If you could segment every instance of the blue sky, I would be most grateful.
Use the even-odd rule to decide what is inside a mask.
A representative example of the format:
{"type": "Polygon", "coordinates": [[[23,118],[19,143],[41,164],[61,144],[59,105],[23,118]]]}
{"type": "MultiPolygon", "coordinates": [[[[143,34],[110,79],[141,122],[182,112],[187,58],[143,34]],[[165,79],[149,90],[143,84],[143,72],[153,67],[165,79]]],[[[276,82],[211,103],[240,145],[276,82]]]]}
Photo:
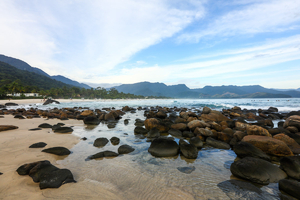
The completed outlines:
{"type": "Polygon", "coordinates": [[[48,0],[0,0],[0,54],[18,58],[27,62],[32,66],[37,67],[52,75],[62,75],[77,81],[88,83],[94,86],[112,86],[124,83],[134,83],[143,81],[162,82],[168,85],[185,84],[191,88],[200,88],[206,85],[261,85],[268,88],[300,88],[300,0],[233,0],[229,1],[215,0],[150,0],[146,1],[128,0],[76,0],[70,1],[48,0]]]}

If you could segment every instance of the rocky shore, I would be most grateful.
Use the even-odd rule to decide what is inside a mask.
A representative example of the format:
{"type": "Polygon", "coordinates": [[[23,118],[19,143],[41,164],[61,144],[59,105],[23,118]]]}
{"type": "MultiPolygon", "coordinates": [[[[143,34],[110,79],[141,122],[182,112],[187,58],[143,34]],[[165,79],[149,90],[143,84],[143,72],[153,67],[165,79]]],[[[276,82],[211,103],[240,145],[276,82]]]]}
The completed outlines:
{"type": "MultiPolygon", "coordinates": [[[[118,123],[128,124],[130,120],[122,117],[128,112],[133,115],[137,112],[144,112],[144,119],[136,118],[134,123],[135,127],[132,131],[136,137],[150,143],[148,151],[153,157],[174,157],[179,155],[187,159],[197,160],[202,148],[233,149],[237,157],[230,167],[230,171],[234,177],[257,184],[264,185],[272,183],[278,183],[282,198],[299,198],[300,184],[300,158],[300,111],[295,111],[288,113],[279,113],[277,108],[271,107],[266,110],[248,110],[237,107],[220,111],[213,110],[207,107],[200,108],[154,107],[141,107],[133,108],[126,106],[118,110],[114,108],[102,108],[91,110],[86,107],[79,107],[47,110],[32,108],[27,110],[23,108],[7,109],[5,105],[1,105],[0,116],[12,115],[15,119],[9,120],[19,120],[38,119],[53,119],[46,123],[35,124],[37,127],[27,127],[29,132],[52,130],[58,137],[67,136],[74,131],[68,122],[89,126],[96,126],[103,122],[110,129],[114,129],[118,123]],[[280,121],[275,125],[274,120],[280,121]]],[[[50,163],[55,164],[55,159],[46,162],[47,156],[42,159],[32,159],[18,161],[19,166],[15,169],[21,175],[29,175],[36,182],[40,182],[40,189],[61,187],[64,183],[76,182],[71,169],[60,169],[50,163]],[[52,179],[59,179],[60,183],[49,184],[52,179]],[[68,173],[59,173],[64,170],[68,173]],[[40,169],[40,172],[35,169],[40,169]]],[[[135,148],[127,144],[120,145],[120,138],[116,137],[108,138],[101,137],[95,139],[92,145],[101,149],[109,143],[118,147],[117,152],[105,150],[84,158],[87,163],[89,160],[117,157],[123,154],[134,153],[135,148]]],[[[40,148],[42,153],[49,153],[61,156],[70,154],[70,146],[58,144],[50,148],[44,141],[32,141],[33,148],[40,148]]],[[[18,125],[12,125],[5,121],[6,124],[1,123],[0,130],[6,133],[17,130],[18,125]]],[[[178,171],[189,174],[193,172],[196,168],[179,168],[178,171]]],[[[0,168],[0,172],[5,176],[6,171],[0,168]]]]}

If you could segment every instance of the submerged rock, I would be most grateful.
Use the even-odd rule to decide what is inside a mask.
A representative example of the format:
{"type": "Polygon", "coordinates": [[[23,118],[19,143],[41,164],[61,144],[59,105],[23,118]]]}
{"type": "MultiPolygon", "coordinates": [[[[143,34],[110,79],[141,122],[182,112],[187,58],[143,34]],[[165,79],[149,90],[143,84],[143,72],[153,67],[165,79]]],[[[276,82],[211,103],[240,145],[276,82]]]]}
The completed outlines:
{"type": "Polygon", "coordinates": [[[183,173],[190,174],[194,171],[195,171],[195,166],[191,166],[193,167],[177,167],[178,170],[183,173]]]}
{"type": "Polygon", "coordinates": [[[109,157],[117,157],[119,154],[116,153],[111,151],[103,151],[101,152],[100,152],[96,154],[89,156],[86,160],[86,161],[88,160],[100,158],[109,157]]]}
{"type": "Polygon", "coordinates": [[[103,147],[110,141],[106,138],[97,138],[94,142],[93,146],[94,145],[96,147],[103,147]]]}
{"type": "Polygon", "coordinates": [[[215,148],[222,149],[226,149],[226,150],[230,149],[230,145],[224,142],[217,140],[214,139],[210,137],[209,136],[206,140],[206,144],[207,144],[215,148]]]}
{"type": "Polygon", "coordinates": [[[181,152],[184,157],[190,159],[196,159],[198,156],[198,151],[196,146],[192,144],[184,143],[186,144],[181,144],[179,145],[180,149],[181,152]]]}
{"type": "Polygon", "coordinates": [[[85,117],[83,121],[84,121],[84,124],[91,125],[96,125],[100,124],[100,119],[96,118],[98,117],[90,116],[86,116],[88,117],[85,117]]]}
{"type": "Polygon", "coordinates": [[[126,144],[125,145],[121,145],[118,149],[118,153],[121,154],[127,154],[133,152],[135,149],[132,147],[126,144]]]}
{"type": "Polygon", "coordinates": [[[111,144],[116,145],[118,145],[120,143],[120,139],[116,137],[112,137],[110,140],[111,144]]]}
{"type": "Polygon", "coordinates": [[[238,157],[242,158],[247,157],[251,157],[260,158],[265,160],[270,161],[270,157],[265,153],[261,150],[256,147],[250,143],[246,142],[240,142],[233,147],[233,151],[235,152],[238,157]]]}

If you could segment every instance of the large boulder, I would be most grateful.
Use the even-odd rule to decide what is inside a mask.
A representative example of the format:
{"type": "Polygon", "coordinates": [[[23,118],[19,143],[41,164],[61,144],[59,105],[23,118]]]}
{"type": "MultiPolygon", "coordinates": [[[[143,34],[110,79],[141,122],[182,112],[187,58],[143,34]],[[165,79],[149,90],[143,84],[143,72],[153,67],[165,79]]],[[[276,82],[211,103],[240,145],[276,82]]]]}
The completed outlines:
{"type": "Polygon", "coordinates": [[[184,157],[190,159],[196,159],[198,156],[198,151],[196,146],[192,144],[184,143],[185,144],[181,144],[179,145],[180,149],[181,152],[184,157]]]}
{"type": "Polygon", "coordinates": [[[195,134],[200,135],[207,137],[213,137],[214,135],[212,131],[211,130],[197,127],[194,132],[195,134]]]}
{"type": "Polygon", "coordinates": [[[135,126],[134,133],[134,134],[139,135],[139,134],[146,135],[148,132],[145,128],[138,126],[136,128],[135,126]]]}
{"type": "Polygon", "coordinates": [[[54,147],[50,148],[42,150],[42,152],[50,153],[53,154],[61,156],[64,155],[69,155],[71,153],[67,148],[63,147],[54,147]]]}
{"type": "Polygon", "coordinates": [[[121,154],[127,154],[132,152],[136,149],[126,144],[123,145],[121,145],[118,149],[118,153],[121,154]]]}
{"type": "Polygon", "coordinates": [[[203,114],[201,115],[201,119],[206,122],[209,121],[213,121],[218,122],[230,120],[220,112],[218,111],[213,110],[208,114],[203,114]]]}
{"type": "Polygon", "coordinates": [[[293,126],[297,128],[299,132],[300,130],[300,116],[298,115],[293,115],[289,117],[288,117],[284,123],[283,127],[285,128],[289,126],[293,126]]]}
{"type": "Polygon", "coordinates": [[[283,179],[279,181],[279,189],[292,196],[296,198],[296,199],[300,199],[300,182],[293,180],[283,179]]]}
{"type": "Polygon", "coordinates": [[[201,149],[203,146],[203,141],[198,137],[192,137],[191,139],[190,137],[189,143],[194,145],[199,149],[201,149]]]}
{"type": "Polygon", "coordinates": [[[145,128],[148,130],[150,130],[154,128],[156,128],[160,131],[159,132],[163,133],[167,133],[169,129],[169,127],[164,123],[163,123],[157,119],[155,118],[148,118],[150,119],[146,119],[144,123],[145,124],[145,128]]]}
{"type": "Polygon", "coordinates": [[[95,113],[91,110],[86,110],[82,112],[79,114],[86,117],[89,116],[93,116],[94,114],[95,113]]]}
{"type": "Polygon", "coordinates": [[[240,142],[235,145],[234,144],[233,150],[236,154],[238,157],[242,158],[247,157],[251,157],[260,158],[265,160],[270,161],[270,157],[265,153],[261,150],[250,143],[246,142],[240,142]]]}
{"type": "Polygon", "coordinates": [[[192,130],[192,131],[196,130],[194,129],[198,127],[201,128],[205,128],[207,124],[203,121],[198,120],[194,120],[192,121],[187,124],[188,128],[192,130]]]}
{"type": "Polygon", "coordinates": [[[182,133],[183,134],[180,130],[174,129],[170,129],[168,132],[169,134],[175,137],[182,137],[182,133]]]}
{"type": "Polygon", "coordinates": [[[40,182],[39,187],[41,188],[39,189],[54,188],[58,188],[63,184],[72,182],[76,182],[74,179],[72,174],[70,170],[66,169],[60,169],[52,165],[49,161],[45,160],[46,161],[40,161],[32,163],[25,164],[21,166],[17,169],[17,173],[20,175],[28,175],[32,178],[35,183],[40,182]]]}
{"type": "Polygon", "coordinates": [[[150,130],[147,134],[147,138],[156,138],[160,136],[159,130],[156,128],[154,128],[150,130]]]}
{"type": "Polygon", "coordinates": [[[300,180],[300,157],[298,156],[291,156],[289,157],[285,157],[280,160],[280,167],[286,172],[288,176],[298,180],[300,180]]]}
{"type": "Polygon", "coordinates": [[[249,136],[245,136],[242,141],[250,143],[260,149],[265,153],[277,156],[293,156],[293,154],[289,147],[282,141],[266,136],[248,135],[249,136]]]}
{"type": "Polygon", "coordinates": [[[214,139],[210,137],[209,136],[206,140],[206,144],[207,144],[215,148],[222,149],[226,149],[226,150],[230,149],[230,145],[224,142],[217,140],[214,139]]]}
{"type": "Polygon", "coordinates": [[[100,138],[97,138],[94,142],[93,146],[98,147],[103,147],[110,141],[106,138],[102,138],[104,137],[100,138]]]}
{"type": "Polygon", "coordinates": [[[289,137],[288,135],[281,133],[282,134],[278,134],[272,137],[279,140],[280,140],[287,144],[287,146],[291,149],[294,154],[300,154],[300,146],[294,139],[289,137]]]}
{"type": "Polygon", "coordinates": [[[84,121],[84,124],[91,125],[96,125],[100,124],[100,119],[96,117],[92,116],[88,116],[86,117],[85,117],[83,121],[84,121]]]}
{"type": "Polygon", "coordinates": [[[248,135],[258,135],[272,137],[272,135],[268,132],[269,131],[259,126],[253,125],[248,125],[246,129],[248,135]]]}
{"type": "Polygon", "coordinates": [[[267,184],[276,182],[287,177],[286,173],[283,171],[278,167],[267,161],[257,158],[250,157],[246,157],[246,158],[241,159],[231,164],[230,170],[233,175],[237,177],[261,184],[267,184]]]}
{"type": "Polygon", "coordinates": [[[17,126],[9,125],[0,125],[0,132],[3,131],[17,129],[19,128],[17,126]]]}
{"type": "Polygon", "coordinates": [[[183,123],[179,123],[175,124],[172,124],[171,127],[172,129],[176,129],[182,131],[186,130],[187,129],[187,125],[183,123]]]}
{"type": "Polygon", "coordinates": [[[202,111],[202,114],[208,114],[212,111],[211,110],[210,108],[205,106],[202,111]]]}
{"type": "Polygon", "coordinates": [[[169,157],[178,155],[179,151],[179,145],[174,141],[169,139],[163,138],[158,138],[153,140],[148,150],[149,153],[154,156],[159,157],[169,157]]]}

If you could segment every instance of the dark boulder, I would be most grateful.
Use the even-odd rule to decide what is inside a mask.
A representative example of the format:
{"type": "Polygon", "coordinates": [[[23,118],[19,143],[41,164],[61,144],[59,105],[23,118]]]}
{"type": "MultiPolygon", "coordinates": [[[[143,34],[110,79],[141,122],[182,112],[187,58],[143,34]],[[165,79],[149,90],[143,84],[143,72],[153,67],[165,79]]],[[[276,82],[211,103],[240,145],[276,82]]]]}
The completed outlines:
{"type": "Polygon", "coordinates": [[[287,177],[286,173],[283,171],[278,167],[267,161],[257,158],[250,157],[246,157],[242,159],[235,162],[231,164],[230,170],[233,175],[237,177],[261,184],[267,184],[276,182],[287,177]]]}
{"type": "Polygon", "coordinates": [[[201,149],[203,146],[203,141],[198,137],[192,137],[191,139],[190,137],[189,143],[194,145],[199,149],[201,149]]]}
{"type": "Polygon", "coordinates": [[[300,199],[300,182],[299,182],[295,180],[294,180],[283,179],[279,181],[279,189],[292,196],[298,199],[300,199]]]}
{"type": "Polygon", "coordinates": [[[43,105],[47,105],[53,103],[59,104],[61,103],[55,100],[49,99],[47,99],[43,104],[43,105]]]}
{"type": "Polygon", "coordinates": [[[119,154],[116,153],[111,151],[103,151],[101,152],[100,152],[96,154],[89,156],[86,160],[86,161],[88,160],[100,158],[109,157],[117,157],[119,154]]]}
{"type": "Polygon", "coordinates": [[[100,119],[96,118],[98,117],[91,116],[87,116],[89,117],[85,117],[83,121],[84,121],[84,124],[91,125],[96,125],[100,124],[100,119]]]}
{"type": "Polygon", "coordinates": [[[186,138],[190,138],[194,137],[194,133],[189,131],[183,131],[182,136],[186,138]]]}
{"type": "Polygon", "coordinates": [[[134,148],[130,146],[125,144],[126,145],[121,145],[118,149],[118,153],[121,154],[127,154],[133,152],[135,149],[134,148]]]}
{"type": "Polygon", "coordinates": [[[159,157],[167,157],[174,156],[178,155],[179,151],[179,146],[175,141],[163,138],[156,138],[158,139],[153,140],[148,150],[149,153],[154,156],[159,157]]]}
{"type": "Polygon", "coordinates": [[[286,172],[288,176],[298,180],[300,180],[300,157],[298,156],[292,156],[288,157],[283,157],[280,161],[280,165],[281,169],[282,169],[286,172]]]}
{"type": "Polygon", "coordinates": [[[66,169],[60,169],[52,165],[49,161],[45,160],[46,161],[40,161],[32,163],[25,164],[21,166],[17,169],[17,173],[20,175],[28,175],[32,178],[34,182],[40,182],[39,187],[41,188],[39,189],[52,188],[58,188],[63,184],[72,182],[76,182],[74,179],[72,174],[70,170],[66,169]]]}
{"type": "Polygon", "coordinates": [[[24,117],[20,114],[18,114],[14,116],[14,118],[21,119],[25,119],[25,117],[24,117]]]}
{"type": "Polygon", "coordinates": [[[124,122],[125,125],[128,125],[129,121],[129,119],[125,119],[124,122]]]}
{"type": "Polygon", "coordinates": [[[134,134],[138,135],[139,134],[146,135],[148,132],[145,128],[138,126],[136,128],[135,126],[134,133],[134,134]]]}
{"type": "Polygon", "coordinates": [[[19,128],[17,126],[9,125],[0,125],[0,132],[3,131],[17,129],[19,128]]]}
{"type": "Polygon", "coordinates": [[[18,106],[18,104],[11,102],[9,103],[5,103],[5,106],[18,106]]]}
{"type": "Polygon", "coordinates": [[[156,128],[151,129],[147,134],[147,137],[150,138],[156,138],[160,136],[159,130],[156,128]]]}
{"type": "Polygon", "coordinates": [[[193,166],[191,167],[177,167],[178,170],[183,173],[190,174],[194,171],[195,171],[195,167],[193,166]]]}
{"type": "Polygon", "coordinates": [[[230,145],[224,142],[217,140],[214,139],[210,137],[209,136],[206,140],[206,144],[207,144],[215,148],[222,149],[228,149],[226,150],[230,149],[230,145]]]}
{"type": "Polygon", "coordinates": [[[270,161],[270,157],[265,153],[264,152],[253,145],[249,143],[245,142],[240,142],[233,147],[233,151],[235,152],[238,157],[242,158],[247,157],[251,157],[260,158],[265,160],[270,161]]]}
{"type": "Polygon", "coordinates": [[[35,143],[28,147],[31,148],[42,148],[46,146],[47,144],[43,142],[37,142],[39,143],[35,143]]]}
{"type": "Polygon", "coordinates": [[[184,157],[190,159],[196,159],[198,156],[198,151],[196,146],[195,145],[186,143],[187,144],[181,144],[179,145],[180,149],[181,152],[184,157]]]}
{"type": "Polygon", "coordinates": [[[42,128],[52,128],[52,125],[51,125],[47,123],[42,123],[44,124],[41,124],[37,127],[42,128]]]}
{"type": "Polygon", "coordinates": [[[97,138],[94,142],[93,146],[98,147],[103,147],[110,141],[106,138],[97,138]]]}
{"type": "Polygon", "coordinates": [[[74,130],[70,127],[58,127],[54,129],[53,132],[56,133],[72,133],[73,131],[74,130]]]}
{"type": "Polygon", "coordinates": [[[61,156],[64,155],[69,155],[71,153],[67,148],[63,147],[54,147],[50,148],[42,150],[42,152],[50,153],[53,154],[61,156]]]}
{"type": "Polygon", "coordinates": [[[116,145],[118,145],[120,143],[120,139],[117,137],[112,137],[110,140],[111,144],[116,145]]]}
{"type": "Polygon", "coordinates": [[[180,130],[174,129],[170,129],[168,132],[169,134],[175,137],[182,137],[182,132],[180,130]]]}

